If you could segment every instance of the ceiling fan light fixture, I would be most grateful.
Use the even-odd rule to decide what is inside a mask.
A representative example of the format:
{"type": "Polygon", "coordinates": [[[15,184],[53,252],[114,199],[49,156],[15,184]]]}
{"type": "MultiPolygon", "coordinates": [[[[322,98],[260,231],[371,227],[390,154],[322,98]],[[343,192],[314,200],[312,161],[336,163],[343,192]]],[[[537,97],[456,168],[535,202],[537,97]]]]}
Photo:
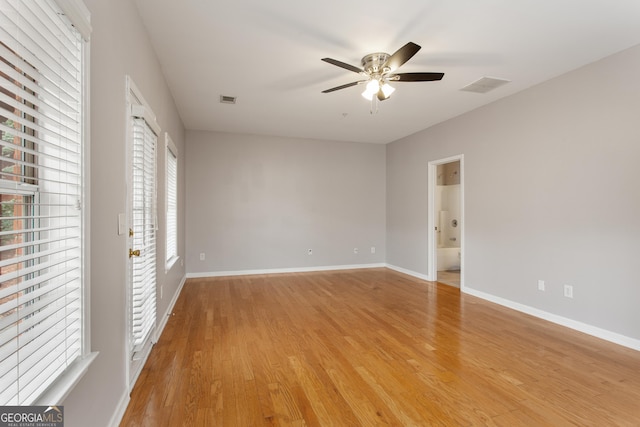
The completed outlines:
{"type": "Polygon", "coordinates": [[[385,82],[381,87],[381,89],[384,95],[385,99],[391,96],[391,95],[395,90],[395,88],[385,82]]]}
{"type": "Polygon", "coordinates": [[[373,96],[377,94],[380,88],[380,85],[378,80],[374,79],[371,79],[366,85],[365,91],[362,92],[362,96],[366,99],[368,100],[372,100],[373,96]]]}

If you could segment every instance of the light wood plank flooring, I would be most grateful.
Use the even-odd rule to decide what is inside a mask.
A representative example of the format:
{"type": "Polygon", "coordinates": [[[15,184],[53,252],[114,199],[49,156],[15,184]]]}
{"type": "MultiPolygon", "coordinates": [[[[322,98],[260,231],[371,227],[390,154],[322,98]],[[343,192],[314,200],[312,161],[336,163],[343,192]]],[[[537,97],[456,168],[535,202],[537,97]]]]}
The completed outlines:
{"type": "Polygon", "coordinates": [[[640,353],[465,295],[450,286],[421,281],[386,269],[187,280],[160,341],[155,346],[135,387],[122,426],[377,426],[640,426],[640,353]]]}

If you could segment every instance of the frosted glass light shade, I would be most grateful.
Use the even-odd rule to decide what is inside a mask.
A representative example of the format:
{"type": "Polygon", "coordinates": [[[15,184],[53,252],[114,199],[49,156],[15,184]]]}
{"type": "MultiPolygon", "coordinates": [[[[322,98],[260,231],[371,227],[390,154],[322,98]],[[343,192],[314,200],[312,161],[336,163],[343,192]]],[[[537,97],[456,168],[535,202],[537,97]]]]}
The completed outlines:
{"type": "Polygon", "coordinates": [[[372,100],[373,96],[377,93],[380,87],[379,82],[378,80],[371,80],[367,83],[365,91],[362,94],[363,97],[368,100],[372,100]]]}
{"type": "Polygon", "coordinates": [[[384,83],[381,88],[382,91],[386,99],[387,98],[395,91],[395,88],[394,88],[387,83],[384,83]]]}

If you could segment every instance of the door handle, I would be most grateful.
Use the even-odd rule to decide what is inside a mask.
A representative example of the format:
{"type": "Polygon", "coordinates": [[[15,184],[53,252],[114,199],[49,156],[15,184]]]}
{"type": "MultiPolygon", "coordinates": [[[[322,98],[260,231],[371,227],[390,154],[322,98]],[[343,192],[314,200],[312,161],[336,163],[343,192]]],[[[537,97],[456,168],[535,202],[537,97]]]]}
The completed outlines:
{"type": "Polygon", "coordinates": [[[140,255],[140,250],[135,250],[129,249],[129,258],[133,257],[134,256],[139,257],[140,255]]]}

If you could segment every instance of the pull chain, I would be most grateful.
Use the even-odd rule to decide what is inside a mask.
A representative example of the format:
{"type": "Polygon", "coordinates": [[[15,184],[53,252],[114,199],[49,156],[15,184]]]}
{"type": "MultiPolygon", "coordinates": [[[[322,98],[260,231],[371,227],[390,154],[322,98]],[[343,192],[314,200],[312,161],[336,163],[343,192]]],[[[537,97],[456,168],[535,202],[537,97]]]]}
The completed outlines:
{"type": "Polygon", "coordinates": [[[373,96],[371,100],[370,114],[372,115],[378,113],[378,100],[377,96],[373,96]],[[375,113],[374,110],[374,105],[375,107],[375,113]]]}

